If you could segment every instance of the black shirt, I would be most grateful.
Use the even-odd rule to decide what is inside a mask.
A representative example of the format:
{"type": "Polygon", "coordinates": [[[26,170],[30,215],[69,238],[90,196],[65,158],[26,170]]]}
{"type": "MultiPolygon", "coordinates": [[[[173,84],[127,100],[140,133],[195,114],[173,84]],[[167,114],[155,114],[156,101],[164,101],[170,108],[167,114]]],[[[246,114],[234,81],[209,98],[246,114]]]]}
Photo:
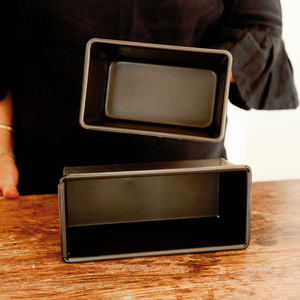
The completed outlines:
{"type": "MultiPolygon", "coordinates": [[[[233,56],[233,72],[237,83],[231,85],[229,98],[232,103],[244,109],[288,109],[297,107],[298,99],[293,80],[293,73],[281,37],[281,8],[278,0],[265,1],[261,0],[250,1],[246,0],[163,0],[159,1],[143,0],[84,0],[20,1],[16,2],[10,0],[3,11],[7,12],[8,21],[2,25],[5,54],[1,58],[1,72],[0,97],[4,97],[8,86],[12,86],[15,105],[15,124],[18,134],[18,146],[16,150],[20,172],[20,186],[25,180],[24,174],[30,172],[32,178],[37,181],[36,174],[42,171],[54,180],[50,185],[56,189],[57,177],[61,174],[63,165],[78,165],[120,163],[133,162],[225,157],[225,150],[222,142],[218,144],[212,144],[97,132],[90,132],[80,128],[78,121],[85,47],[88,40],[94,37],[165,44],[224,49],[229,50],[233,56]]],[[[52,180],[42,178],[43,182],[52,180]]]]}

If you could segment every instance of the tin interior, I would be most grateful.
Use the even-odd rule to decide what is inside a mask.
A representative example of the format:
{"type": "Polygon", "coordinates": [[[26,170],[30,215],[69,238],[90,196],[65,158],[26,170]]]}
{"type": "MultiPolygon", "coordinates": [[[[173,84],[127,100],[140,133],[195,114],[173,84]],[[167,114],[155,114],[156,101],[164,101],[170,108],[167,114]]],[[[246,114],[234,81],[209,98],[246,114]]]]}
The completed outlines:
{"type": "Polygon", "coordinates": [[[107,91],[106,96],[105,116],[114,119],[174,125],[180,126],[203,127],[207,127],[211,125],[213,118],[217,75],[213,71],[194,68],[127,62],[112,62],[109,67],[107,91]]]}
{"type": "Polygon", "coordinates": [[[81,226],[103,224],[114,224],[119,223],[142,222],[187,218],[194,218],[218,215],[218,173],[200,174],[173,175],[153,176],[148,176],[94,179],[84,180],[73,180],[67,182],[68,197],[72,203],[68,206],[68,215],[67,213],[68,226],[81,226]]]}
{"type": "Polygon", "coordinates": [[[229,82],[227,77],[230,61],[225,53],[218,53],[209,50],[189,51],[182,47],[173,48],[169,47],[160,48],[145,44],[138,45],[128,42],[127,44],[107,42],[103,40],[95,40],[89,48],[90,53],[84,80],[87,88],[82,100],[81,114],[84,127],[89,129],[140,134],[182,138],[196,140],[219,141],[222,137],[225,120],[225,113],[229,82]]]}
{"type": "Polygon", "coordinates": [[[69,258],[74,258],[124,254],[154,251],[167,251],[181,249],[238,245],[246,243],[247,198],[247,172],[243,171],[221,172],[211,172],[199,174],[189,174],[173,175],[168,178],[170,182],[168,190],[164,176],[156,176],[155,180],[150,176],[143,177],[144,182],[140,181],[141,177],[122,178],[118,183],[115,179],[109,179],[96,188],[94,179],[85,179],[80,182],[75,180],[66,181],[67,209],[67,246],[69,258]],[[162,180],[164,184],[164,191],[162,192],[157,185],[162,180]],[[199,179],[204,180],[203,185],[198,186],[199,179]],[[116,192],[111,191],[112,185],[116,192]],[[151,211],[145,211],[148,207],[151,211]],[[102,206],[106,203],[107,207],[102,206]]]}

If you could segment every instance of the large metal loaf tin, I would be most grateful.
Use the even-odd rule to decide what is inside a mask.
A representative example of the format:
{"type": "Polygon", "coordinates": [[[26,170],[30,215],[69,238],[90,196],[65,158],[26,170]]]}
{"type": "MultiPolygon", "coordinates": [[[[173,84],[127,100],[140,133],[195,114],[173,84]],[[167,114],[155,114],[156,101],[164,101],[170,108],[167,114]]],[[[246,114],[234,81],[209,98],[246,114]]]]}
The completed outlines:
{"type": "Polygon", "coordinates": [[[81,167],[64,168],[64,175],[59,182],[59,203],[62,255],[64,262],[75,262],[185,253],[191,253],[224,250],[244,249],[249,244],[251,195],[251,171],[248,166],[232,164],[223,159],[203,160],[123,165],[81,167]]]}
{"type": "Polygon", "coordinates": [[[80,125],[87,129],[145,135],[210,142],[219,142],[224,136],[227,103],[231,72],[232,58],[229,52],[222,50],[195,48],[121,41],[100,39],[93,39],[87,42],[80,114],[80,125]]]}

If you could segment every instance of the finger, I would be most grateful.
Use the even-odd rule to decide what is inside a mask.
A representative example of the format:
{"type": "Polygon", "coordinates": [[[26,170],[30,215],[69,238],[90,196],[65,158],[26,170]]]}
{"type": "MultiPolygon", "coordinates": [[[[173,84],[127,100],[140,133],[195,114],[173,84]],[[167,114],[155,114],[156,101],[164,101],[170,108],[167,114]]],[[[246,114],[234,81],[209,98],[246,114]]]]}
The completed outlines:
{"type": "Polygon", "coordinates": [[[17,188],[18,184],[18,180],[19,174],[17,167],[14,160],[11,156],[5,155],[7,156],[1,156],[0,173],[0,190],[1,190],[4,197],[9,199],[16,198],[20,195],[17,188]]]}
{"type": "Polygon", "coordinates": [[[9,186],[11,187],[4,188],[2,193],[5,198],[8,199],[12,199],[17,198],[19,197],[19,193],[16,187],[13,186],[9,186]]]}

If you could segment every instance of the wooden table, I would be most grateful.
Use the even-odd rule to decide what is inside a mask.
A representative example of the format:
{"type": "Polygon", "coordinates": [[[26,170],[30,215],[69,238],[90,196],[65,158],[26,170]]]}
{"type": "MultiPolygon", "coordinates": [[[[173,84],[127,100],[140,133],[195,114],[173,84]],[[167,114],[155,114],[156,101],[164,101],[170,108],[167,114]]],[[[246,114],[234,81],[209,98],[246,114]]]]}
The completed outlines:
{"type": "Polygon", "coordinates": [[[0,299],[35,299],[39,298],[56,299],[195,299],[300,299],[300,180],[292,181],[262,182],[253,184],[251,235],[251,244],[246,250],[211,253],[155,257],[89,263],[67,264],[61,260],[57,195],[25,196],[15,200],[0,199],[0,299]]]}

